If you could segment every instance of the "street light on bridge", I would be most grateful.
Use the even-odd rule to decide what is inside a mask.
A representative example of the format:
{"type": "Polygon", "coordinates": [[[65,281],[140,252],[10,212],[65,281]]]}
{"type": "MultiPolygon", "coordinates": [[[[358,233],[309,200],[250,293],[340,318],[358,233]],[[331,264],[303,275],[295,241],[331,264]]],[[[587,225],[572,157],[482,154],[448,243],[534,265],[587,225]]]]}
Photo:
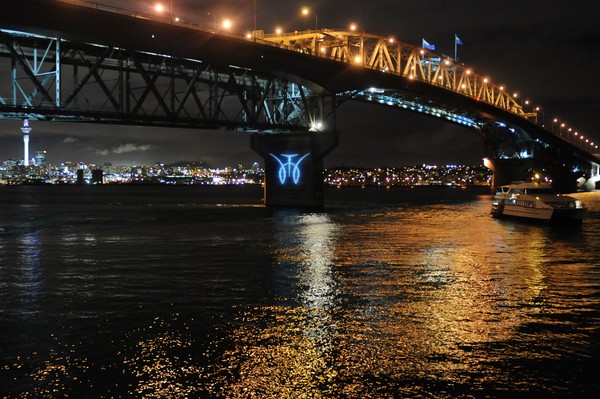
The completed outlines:
{"type": "MultiPolygon", "coordinates": [[[[233,24],[233,22],[229,19],[227,18],[223,20],[221,24],[222,28],[226,30],[230,30],[232,28],[233,24]]],[[[213,30],[217,32],[216,14],[212,12],[209,12],[206,14],[212,16],[213,22],[213,30]]]]}
{"type": "Polygon", "coordinates": [[[538,106],[536,106],[535,109],[536,113],[540,113],[541,111],[541,126],[544,127],[545,127],[545,120],[544,109],[542,107],[538,106]]]}
{"type": "Polygon", "coordinates": [[[315,30],[318,30],[318,18],[317,13],[316,13],[308,7],[303,7],[301,10],[302,15],[307,16],[311,14],[313,14],[315,18],[315,30]]]}
{"type": "MultiPolygon", "coordinates": [[[[170,3],[170,10],[169,12],[170,18],[169,18],[172,24],[174,20],[179,21],[179,18],[174,18],[173,9],[173,0],[171,0],[170,3]]],[[[156,3],[154,9],[159,13],[163,13],[165,10],[165,6],[161,3],[156,3]]]]}

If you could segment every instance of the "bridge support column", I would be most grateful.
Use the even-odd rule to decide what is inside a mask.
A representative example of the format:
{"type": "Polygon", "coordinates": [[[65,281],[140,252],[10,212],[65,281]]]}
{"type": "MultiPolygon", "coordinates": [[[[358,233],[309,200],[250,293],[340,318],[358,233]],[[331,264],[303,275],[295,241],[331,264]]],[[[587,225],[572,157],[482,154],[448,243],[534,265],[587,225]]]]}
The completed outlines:
{"type": "Polygon", "coordinates": [[[565,193],[577,191],[577,177],[570,169],[563,166],[549,165],[545,167],[540,167],[539,165],[535,165],[533,159],[491,159],[485,158],[484,165],[493,171],[492,184],[492,188],[508,184],[514,181],[531,181],[531,170],[536,166],[541,170],[545,170],[552,179],[552,185],[557,191],[565,193]]]}
{"type": "Polygon", "coordinates": [[[493,172],[492,181],[492,188],[508,184],[515,181],[526,181],[528,177],[527,174],[528,169],[532,167],[533,163],[531,159],[494,159],[484,158],[484,165],[493,172]]]}
{"type": "Polygon", "coordinates": [[[263,157],[265,165],[265,187],[264,202],[266,206],[289,207],[323,207],[323,158],[338,145],[339,132],[304,132],[302,133],[276,134],[256,134],[251,137],[251,147],[263,157]]]}
{"type": "Polygon", "coordinates": [[[583,189],[587,191],[591,191],[595,190],[600,189],[600,165],[595,163],[591,163],[590,169],[590,173],[589,178],[583,176],[578,179],[578,187],[583,189]]]}

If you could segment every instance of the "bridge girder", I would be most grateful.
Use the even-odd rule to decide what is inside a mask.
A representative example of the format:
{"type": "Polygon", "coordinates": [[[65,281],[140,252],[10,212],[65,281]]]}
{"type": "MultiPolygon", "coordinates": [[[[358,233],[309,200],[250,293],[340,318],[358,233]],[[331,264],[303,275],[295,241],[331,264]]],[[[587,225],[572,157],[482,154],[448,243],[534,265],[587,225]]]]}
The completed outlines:
{"type": "Polygon", "coordinates": [[[326,125],[325,115],[334,115],[334,98],[315,94],[308,88],[277,75],[229,65],[217,65],[202,60],[177,58],[167,55],[89,43],[81,43],[23,32],[0,30],[0,71],[9,71],[10,79],[2,79],[0,87],[0,117],[28,117],[34,119],[156,125],[270,132],[317,130],[326,125]]]}

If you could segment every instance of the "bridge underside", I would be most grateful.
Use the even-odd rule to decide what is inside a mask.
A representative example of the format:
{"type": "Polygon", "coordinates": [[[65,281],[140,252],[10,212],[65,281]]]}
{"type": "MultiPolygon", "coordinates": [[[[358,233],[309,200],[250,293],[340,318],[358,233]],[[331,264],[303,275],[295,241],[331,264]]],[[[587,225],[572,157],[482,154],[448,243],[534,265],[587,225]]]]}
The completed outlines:
{"type": "Polygon", "coordinates": [[[354,90],[338,94],[338,105],[351,99],[421,114],[430,117],[434,117],[466,128],[480,136],[484,143],[484,164],[494,172],[493,186],[507,184],[513,181],[529,181],[534,180],[553,184],[558,189],[565,192],[574,191],[579,187],[593,188],[591,181],[599,172],[579,148],[559,137],[554,136],[537,125],[522,118],[506,115],[499,115],[500,111],[489,110],[487,106],[479,104],[477,108],[465,102],[453,104],[436,99],[419,96],[396,89],[371,87],[365,90],[354,90]]]}

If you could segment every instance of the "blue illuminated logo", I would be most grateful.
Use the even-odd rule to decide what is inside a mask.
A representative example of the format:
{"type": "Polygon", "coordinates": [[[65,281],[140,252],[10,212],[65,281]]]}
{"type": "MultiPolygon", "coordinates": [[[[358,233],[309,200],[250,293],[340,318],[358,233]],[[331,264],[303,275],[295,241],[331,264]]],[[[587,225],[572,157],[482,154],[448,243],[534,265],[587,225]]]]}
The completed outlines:
{"type": "Polygon", "coordinates": [[[279,157],[271,152],[270,154],[280,165],[278,173],[278,177],[281,184],[284,185],[288,179],[291,179],[294,184],[297,185],[301,178],[301,170],[299,166],[304,159],[310,155],[309,153],[302,156],[299,159],[293,160],[301,155],[297,154],[280,154],[279,157]]]}

